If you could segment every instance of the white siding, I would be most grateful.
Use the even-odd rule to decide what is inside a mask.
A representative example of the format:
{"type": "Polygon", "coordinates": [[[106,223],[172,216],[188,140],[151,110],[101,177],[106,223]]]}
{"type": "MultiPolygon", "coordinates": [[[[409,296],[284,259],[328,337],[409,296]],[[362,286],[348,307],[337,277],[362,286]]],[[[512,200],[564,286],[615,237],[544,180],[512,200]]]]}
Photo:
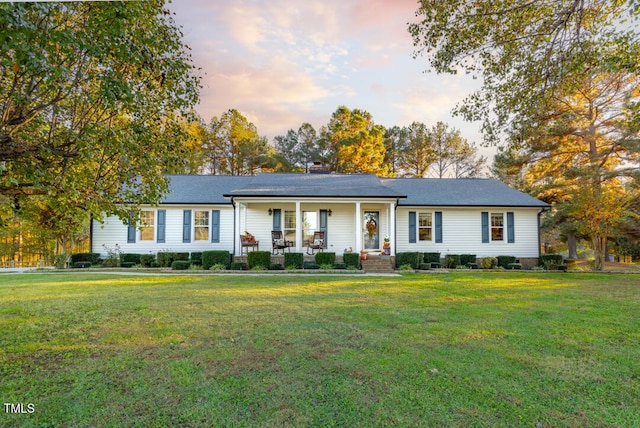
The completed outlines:
{"type": "Polygon", "coordinates": [[[538,224],[537,219],[538,209],[486,208],[465,208],[399,207],[396,212],[397,234],[397,245],[396,252],[416,251],[425,252],[440,252],[442,256],[446,254],[474,254],[479,257],[485,257],[503,255],[509,255],[521,258],[539,257],[538,224]],[[433,241],[418,241],[414,243],[409,243],[409,227],[408,223],[409,211],[422,212],[429,212],[442,211],[443,243],[435,243],[435,229],[432,235],[433,241]],[[504,213],[505,219],[504,241],[482,243],[482,234],[481,215],[483,211],[491,213],[504,213]],[[515,243],[507,243],[506,212],[514,212],[514,227],[515,243]]]}
{"type": "Polygon", "coordinates": [[[107,252],[102,244],[112,248],[117,244],[124,253],[135,253],[142,254],[155,253],[159,251],[196,252],[210,250],[222,250],[233,251],[233,229],[234,225],[233,208],[229,205],[220,206],[210,205],[201,205],[197,206],[162,206],[155,208],[144,208],[142,209],[155,211],[154,241],[140,241],[140,230],[136,230],[136,243],[127,243],[127,233],[128,227],[119,218],[112,216],[108,217],[101,222],[94,219],[93,226],[92,251],[106,256],[107,252]],[[220,243],[211,243],[211,213],[209,220],[209,239],[205,241],[194,241],[193,213],[195,211],[205,211],[220,210],[220,243]],[[157,209],[166,209],[165,243],[157,243],[157,209]],[[191,243],[183,243],[183,211],[188,209],[192,210],[191,225],[191,243]]]}

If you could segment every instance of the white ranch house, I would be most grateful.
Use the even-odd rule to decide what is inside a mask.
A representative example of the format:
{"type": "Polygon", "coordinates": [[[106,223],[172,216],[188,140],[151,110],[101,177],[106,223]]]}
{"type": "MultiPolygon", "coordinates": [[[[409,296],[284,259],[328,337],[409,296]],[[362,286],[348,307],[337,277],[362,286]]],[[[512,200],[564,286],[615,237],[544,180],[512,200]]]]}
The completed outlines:
{"type": "Polygon", "coordinates": [[[170,175],[170,192],[158,206],[143,206],[140,225],[133,227],[112,216],[92,221],[91,251],[107,255],[103,245],[113,247],[117,243],[123,252],[146,254],[161,251],[191,252],[210,250],[226,250],[237,256],[248,250],[240,245],[241,235],[247,231],[254,235],[260,250],[272,251],[271,231],[282,231],[285,239],[292,242],[289,251],[306,252],[308,241],[317,230],[325,232],[325,249],[341,256],[346,248],[356,252],[363,250],[374,252],[382,249],[384,238],[389,238],[392,255],[405,251],[438,252],[442,254],[474,254],[480,257],[510,255],[521,259],[536,259],[540,256],[539,216],[549,205],[493,179],[391,179],[368,175],[263,173],[255,176],[212,176],[170,175]]]}

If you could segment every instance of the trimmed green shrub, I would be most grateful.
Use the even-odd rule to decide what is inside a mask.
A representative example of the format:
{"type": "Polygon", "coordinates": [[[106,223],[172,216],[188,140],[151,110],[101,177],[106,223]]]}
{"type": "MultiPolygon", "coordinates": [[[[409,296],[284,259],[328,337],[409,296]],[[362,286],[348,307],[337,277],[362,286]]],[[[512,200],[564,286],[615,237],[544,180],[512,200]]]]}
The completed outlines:
{"type": "Polygon", "coordinates": [[[121,267],[126,268],[130,268],[140,263],[130,262],[121,262],[120,265],[121,267]]]}
{"type": "Polygon", "coordinates": [[[150,267],[153,268],[157,268],[161,266],[156,262],[158,261],[154,261],[150,263],[150,267]]]}
{"type": "Polygon", "coordinates": [[[157,262],[160,267],[170,267],[175,259],[175,253],[173,252],[158,252],[157,255],[157,262]]]}
{"type": "Polygon", "coordinates": [[[188,270],[191,264],[191,262],[187,260],[175,260],[171,265],[171,269],[174,270],[188,270]]]}
{"type": "Polygon", "coordinates": [[[494,269],[497,265],[497,258],[493,257],[486,257],[478,259],[479,266],[483,269],[494,269]]]}
{"type": "Polygon", "coordinates": [[[213,265],[218,264],[224,264],[228,270],[231,264],[231,255],[228,251],[222,250],[211,250],[209,251],[205,251],[201,253],[201,264],[205,270],[209,270],[213,265]]]}
{"type": "Polygon", "coordinates": [[[421,263],[420,258],[418,252],[401,252],[396,255],[396,267],[401,267],[405,265],[410,265],[412,269],[418,269],[421,263]]]}
{"type": "Polygon", "coordinates": [[[460,257],[460,264],[463,265],[467,266],[467,264],[472,263],[477,263],[477,259],[475,254],[461,254],[460,257]]]}
{"type": "Polygon", "coordinates": [[[247,270],[246,263],[242,262],[232,262],[230,266],[230,270],[247,270]]]}
{"type": "Polygon", "coordinates": [[[431,267],[431,263],[422,263],[419,265],[419,269],[422,270],[429,270],[431,267]]]}
{"type": "Polygon", "coordinates": [[[559,254],[544,254],[540,256],[539,262],[541,266],[545,267],[545,269],[550,270],[557,270],[560,265],[561,267],[563,260],[563,256],[559,254]]]}
{"type": "Polygon", "coordinates": [[[317,264],[317,263],[309,261],[305,261],[304,264],[304,269],[308,269],[315,270],[320,269],[320,265],[317,264]]]}
{"type": "Polygon", "coordinates": [[[174,254],[174,261],[189,261],[189,252],[177,252],[175,253],[174,254]]]}
{"type": "Polygon", "coordinates": [[[127,253],[124,253],[120,254],[120,260],[121,266],[126,267],[127,264],[132,263],[132,265],[140,264],[141,256],[141,254],[127,253]]]}
{"type": "Polygon", "coordinates": [[[71,255],[70,262],[72,266],[78,262],[87,262],[91,265],[99,264],[100,260],[100,253],[77,253],[71,255]]]}
{"type": "Polygon", "coordinates": [[[441,262],[440,255],[442,255],[438,252],[428,252],[423,254],[423,261],[425,264],[434,263],[439,263],[441,262]]]}
{"type": "Polygon", "coordinates": [[[361,268],[360,267],[360,255],[357,253],[344,253],[343,256],[343,260],[347,267],[351,267],[357,269],[361,268]]]}
{"type": "Polygon", "coordinates": [[[91,261],[77,261],[72,264],[72,268],[86,268],[91,267],[92,263],[91,261]]]}
{"type": "Polygon", "coordinates": [[[192,252],[190,256],[190,260],[192,263],[192,265],[202,265],[202,252],[192,252]]]}
{"type": "Polygon", "coordinates": [[[444,268],[453,269],[457,268],[461,263],[461,259],[460,255],[454,254],[447,254],[446,256],[445,254],[443,266],[444,268]]]}
{"type": "Polygon", "coordinates": [[[284,253],[284,266],[290,268],[293,266],[297,269],[303,269],[304,263],[304,253],[284,253]]]}
{"type": "Polygon", "coordinates": [[[516,263],[516,257],[514,256],[506,256],[502,255],[504,256],[498,256],[497,259],[497,266],[500,267],[507,269],[509,264],[516,263]]]}
{"type": "Polygon", "coordinates": [[[336,257],[334,252],[319,252],[315,254],[315,260],[316,264],[321,265],[332,265],[335,263],[335,259],[336,257]]]}
{"type": "Polygon", "coordinates": [[[152,267],[152,264],[155,260],[155,256],[150,254],[145,254],[140,256],[140,264],[144,267],[152,267]]]}
{"type": "Polygon", "coordinates": [[[247,255],[247,260],[249,269],[253,269],[254,267],[261,266],[265,268],[271,265],[271,252],[267,251],[250,251],[247,255]]]}

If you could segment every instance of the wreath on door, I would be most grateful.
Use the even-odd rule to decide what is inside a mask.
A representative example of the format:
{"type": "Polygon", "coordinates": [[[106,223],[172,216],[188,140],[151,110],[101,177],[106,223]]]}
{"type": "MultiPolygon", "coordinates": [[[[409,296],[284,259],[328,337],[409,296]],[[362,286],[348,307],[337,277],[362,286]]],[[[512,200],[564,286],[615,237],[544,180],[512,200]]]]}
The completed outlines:
{"type": "Polygon", "coordinates": [[[374,218],[373,217],[369,218],[369,219],[366,224],[366,228],[370,237],[372,238],[374,237],[377,230],[377,224],[374,218]]]}

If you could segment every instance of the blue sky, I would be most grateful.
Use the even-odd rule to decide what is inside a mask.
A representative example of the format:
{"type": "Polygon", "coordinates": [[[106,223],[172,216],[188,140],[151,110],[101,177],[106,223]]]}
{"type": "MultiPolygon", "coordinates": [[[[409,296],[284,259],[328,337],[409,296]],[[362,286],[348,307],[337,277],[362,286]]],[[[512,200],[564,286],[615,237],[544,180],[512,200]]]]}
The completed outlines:
{"type": "Polygon", "coordinates": [[[417,120],[430,126],[441,120],[460,130],[470,142],[480,143],[479,124],[466,122],[451,116],[451,109],[480,84],[469,76],[423,73],[428,64],[424,58],[412,59],[413,41],[407,31],[407,23],[415,20],[416,0],[340,0],[306,1],[275,0],[231,1],[174,0],[169,6],[178,25],[182,26],[185,43],[191,47],[195,65],[202,68],[203,87],[198,112],[206,122],[232,108],[237,109],[256,125],[260,134],[272,139],[291,128],[296,129],[305,121],[317,128],[328,123],[331,114],[341,105],[368,111],[376,123],[389,127],[394,125],[405,126],[417,120]]]}

